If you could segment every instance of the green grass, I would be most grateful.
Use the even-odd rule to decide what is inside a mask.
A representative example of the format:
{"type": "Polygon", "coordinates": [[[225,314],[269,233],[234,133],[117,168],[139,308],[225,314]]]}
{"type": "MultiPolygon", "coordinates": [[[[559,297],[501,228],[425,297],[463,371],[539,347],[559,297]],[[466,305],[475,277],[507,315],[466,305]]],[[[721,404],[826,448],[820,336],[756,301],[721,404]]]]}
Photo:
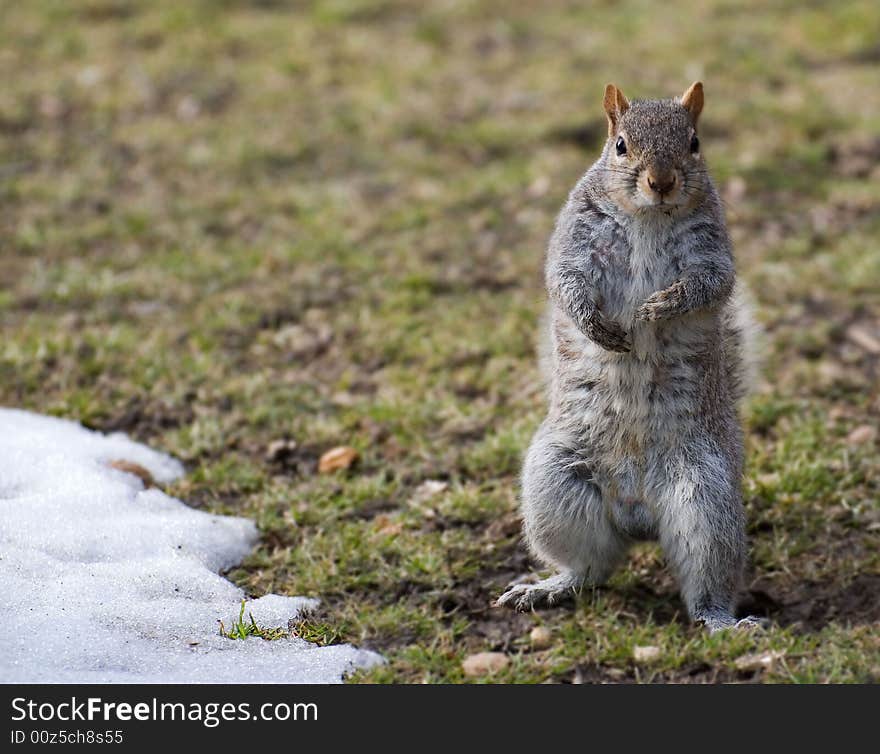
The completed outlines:
{"type": "Polygon", "coordinates": [[[0,58],[11,75],[0,92],[0,403],[73,418],[103,430],[120,430],[184,459],[189,474],[168,491],[203,510],[253,517],[262,532],[261,545],[231,577],[254,598],[268,592],[322,597],[324,613],[299,629],[319,644],[347,641],[381,650],[389,663],[354,678],[363,682],[464,682],[461,661],[475,651],[503,651],[512,661],[492,681],[858,682],[879,677],[880,469],[877,443],[848,440],[856,427],[880,424],[879,356],[852,337],[853,327],[880,333],[880,146],[880,91],[875,84],[880,15],[876,3],[671,2],[409,3],[391,0],[137,2],[37,0],[0,5],[0,58]],[[516,510],[518,461],[543,412],[533,343],[543,298],[540,263],[556,212],[603,140],[602,91],[613,80],[631,97],[679,94],[698,76],[707,86],[701,141],[725,201],[742,277],[751,285],[767,334],[762,385],[745,412],[749,456],[745,487],[752,551],[748,601],[774,622],[767,634],[710,637],[689,624],[656,547],[640,547],[607,587],[565,607],[522,616],[489,607],[508,580],[533,567],[520,543],[516,510]],[[358,449],[360,463],[332,476],[316,473],[320,453],[340,444],[358,449]],[[783,654],[766,668],[742,670],[738,657],[771,651],[783,654]],[[528,634],[536,624],[551,630],[550,646],[532,649],[528,634]],[[296,441],[295,450],[275,459],[266,451],[278,438],[296,441]],[[636,645],[661,648],[650,664],[632,659],[636,645]],[[428,480],[443,482],[430,497],[417,490],[428,480]]]}
{"type": "Polygon", "coordinates": [[[246,601],[242,600],[238,617],[227,630],[222,620],[218,620],[220,635],[226,638],[236,640],[243,640],[253,636],[270,641],[285,638],[290,635],[288,631],[279,627],[269,628],[259,626],[250,612],[246,621],[244,618],[246,601]]]}

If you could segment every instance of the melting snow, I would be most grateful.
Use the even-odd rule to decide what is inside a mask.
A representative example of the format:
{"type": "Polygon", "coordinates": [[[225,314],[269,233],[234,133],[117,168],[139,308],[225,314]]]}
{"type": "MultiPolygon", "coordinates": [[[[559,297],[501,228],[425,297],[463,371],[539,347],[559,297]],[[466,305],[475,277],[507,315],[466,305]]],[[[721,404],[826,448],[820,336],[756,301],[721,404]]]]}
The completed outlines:
{"type": "MultiPolygon", "coordinates": [[[[228,627],[237,619],[243,592],[217,573],[238,564],[259,539],[255,525],[246,519],[200,513],[155,488],[145,489],[137,476],[107,467],[109,461],[124,460],[145,467],[158,482],[170,482],[184,472],[177,461],[117,434],[105,436],[64,420],[0,408],[0,592],[2,596],[3,650],[0,654],[0,682],[330,683],[340,681],[345,672],[382,661],[378,655],[346,645],[318,647],[297,638],[230,640],[218,635],[218,618],[228,627]]],[[[269,595],[246,604],[259,625],[282,627],[317,600],[269,595]]]]}

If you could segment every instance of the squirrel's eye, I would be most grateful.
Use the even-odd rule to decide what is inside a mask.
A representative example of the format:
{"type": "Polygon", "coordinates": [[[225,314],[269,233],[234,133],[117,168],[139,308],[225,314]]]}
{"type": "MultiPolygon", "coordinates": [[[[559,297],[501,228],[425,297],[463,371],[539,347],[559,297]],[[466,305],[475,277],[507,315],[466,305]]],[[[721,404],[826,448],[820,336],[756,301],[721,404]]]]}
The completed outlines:
{"type": "Polygon", "coordinates": [[[617,155],[624,155],[627,151],[627,147],[625,142],[622,136],[619,136],[616,142],[616,151],[617,155]]]}
{"type": "Polygon", "coordinates": [[[691,140],[690,145],[690,149],[691,153],[695,153],[699,152],[700,144],[698,137],[694,135],[691,140]]]}

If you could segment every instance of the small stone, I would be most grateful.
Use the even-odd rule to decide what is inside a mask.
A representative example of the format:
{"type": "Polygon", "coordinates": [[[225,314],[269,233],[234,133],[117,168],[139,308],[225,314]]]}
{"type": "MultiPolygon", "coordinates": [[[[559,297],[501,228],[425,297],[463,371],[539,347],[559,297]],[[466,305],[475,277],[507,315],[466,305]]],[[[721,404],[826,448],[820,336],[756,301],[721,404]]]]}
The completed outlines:
{"type": "Polygon", "coordinates": [[[469,656],[464,659],[462,666],[465,675],[469,677],[479,677],[496,673],[502,670],[508,666],[510,661],[508,657],[504,653],[496,652],[481,652],[469,656]]]}
{"type": "Polygon", "coordinates": [[[840,385],[857,387],[863,385],[865,380],[857,370],[845,366],[837,361],[832,361],[827,359],[823,359],[817,363],[816,369],[820,384],[826,387],[834,385],[840,385]]]}
{"type": "Polygon", "coordinates": [[[138,464],[124,460],[112,460],[107,465],[112,468],[136,476],[141,480],[145,488],[154,486],[155,482],[153,477],[149,470],[138,464]]]}
{"type": "Polygon", "coordinates": [[[661,651],[660,647],[654,646],[635,646],[633,649],[633,656],[636,662],[652,662],[658,659],[661,655],[661,651]]]}
{"type": "Polygon", "coordinates": [[[290,456],[297,447],[296,441],[287,439],[278,439],[271,442],[267,447],[266,456],[269,461],[280,461],[290,456]]]}
{"type": "Polygon", "coordinates": [[[853,324],[846,330],[846,334],[850,341],[851,341],[869,353],[875,355],[880,355],[880,340],[873,329],[860,324],[853,324]]]}
{"type": "Polygon", "coordinates": [[[859,445],[871,443],[877,438],[877,428],[870,425],[862,425],[852,430],[847,436],[846,441],[848,445],[859,445]]]}
{"type": "Polygon", "coordinates": [[[384,535],[395,536],[403,531],[403,525],[401,522],[392,520],[389,516],[382,514],[375,518],[374,523],[377,532],[384,535]]]}
{"type": "Polygon", "coordinates": [[[757,476],[757,480],[763,487],[774,488],[780,483],[780,475],[774,471],[770,473],[760,474],[757,476]]]}
{"type": "Polygon", "coordinates": [[[786,654],[782,651],[770,651],[766,652],[751,653],[741,656],[735,660],[735,667],[741,671],[758,671],[771,668],[777,660],[781,659],[786,654]]]}
{"type": "Polygon", "coordinates": [[[535,626],[531,631],[529,636],[532,647],[539,650],[544,649],[550,646],[552,642],[552,632],[544,626],[535,626]]]}
{"type": "Polygon", "coordinates": [[[333,338],[333,331],[329,326],[321,324],[313,327],[305,324],[290,324],[274,332],[271,336],[271,342],[279,348],[284,350],[290,358],[303,359],[311,359],[326,350],[333,338]]]}
{"type": "Polygon", "coordinates": [[[359,458],[358,452],[353,448],[346,446],[339,446],[327,451],[320,457],[318,471],[323,474],[330,473],[339,470],[349,469],[359,458]]]}
{"type": "Polygon", "coordinates": [[[432,498],[442,493],[448,489],[448,482],[437,480],[426,480],[419,485],[414,491],[411,503],[417,507],[432,498]]]}

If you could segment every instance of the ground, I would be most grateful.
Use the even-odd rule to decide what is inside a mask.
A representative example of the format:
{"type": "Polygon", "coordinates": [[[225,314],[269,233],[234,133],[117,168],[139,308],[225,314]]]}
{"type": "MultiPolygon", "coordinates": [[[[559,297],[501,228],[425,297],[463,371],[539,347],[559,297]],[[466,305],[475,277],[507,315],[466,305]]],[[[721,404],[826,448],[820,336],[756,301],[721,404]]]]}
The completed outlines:
{"type": "Polygon", "coordinates": [[[231,578],[250,593],[321,596],[326,610],[314,638],[379,649],[388,665],[355,677],[362,682],[459,682],[464,657],[483,650],[507,653],[511,662],[485,681],[865,682],[880,678],[878,383],[880,364],[880,89],[876,86],[880,9],[875,2],[451,2],[126,2],[122,1],[4,3],[0,8],[0,59],[10,74],[0,90],[0,404],[62,415],[103,431],[119,430],[183,459],[189,474],[167,491],[205,510],[253,517],[263,533],[262,545],[231,578]],[[642,547],[608,585],[568,606],[521,615],[490,607],[510,579],[534,567],[520,541],[516,480],[521,455],[543,412],[533,344],[542,303],[541,257],[556,213],[573,183],[594,158],[604,137],[602,90],[612,80],[631,98],[680,93],[697,77],[707,85],[701,144],[725,199],[741,276],[751,285],[766,332],[764,379],[745,411],[749,458],[745,486],[752,549],[747,606],[773,621],[767,633],[708,636],[688,622],[657,548],[642,547]],[[317,474],[320,454],[339,444],[357,448],[361,460],[348,470],[317,474]],[[534,648],[528,635],[537,624],[550,630],[549,646],[534,648]]]}

